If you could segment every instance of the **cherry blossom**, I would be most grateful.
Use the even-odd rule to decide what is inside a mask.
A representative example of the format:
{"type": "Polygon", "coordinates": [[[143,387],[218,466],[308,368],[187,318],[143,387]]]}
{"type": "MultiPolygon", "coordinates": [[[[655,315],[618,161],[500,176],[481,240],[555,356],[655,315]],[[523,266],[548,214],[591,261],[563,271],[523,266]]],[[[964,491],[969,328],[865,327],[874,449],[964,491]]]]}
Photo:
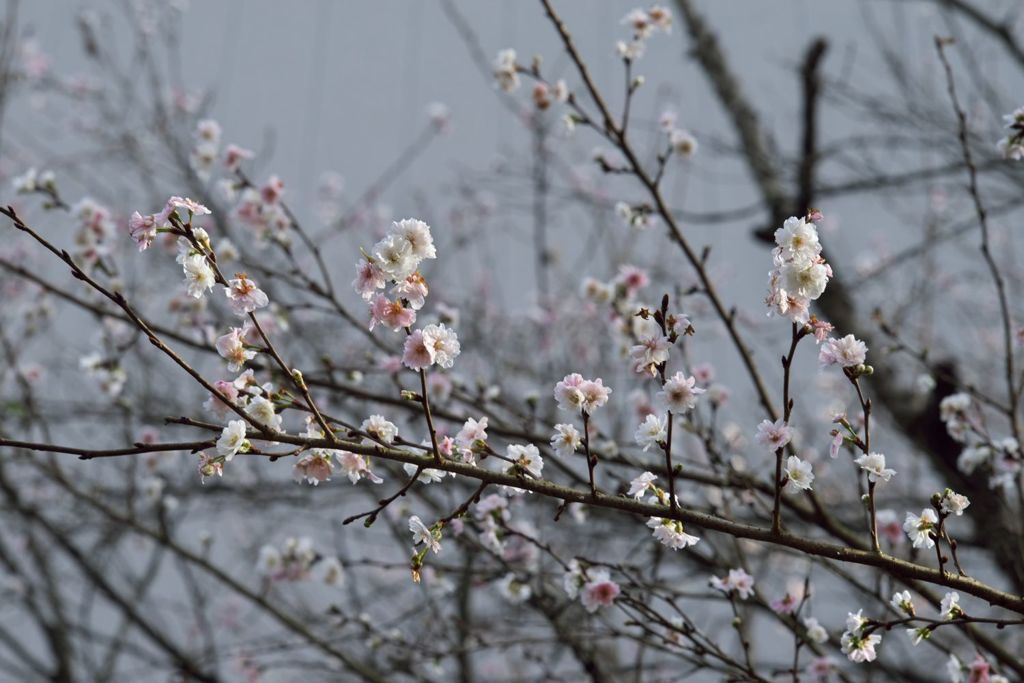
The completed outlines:
{"type": "Polygon", "coordinates": [[[151,246],[157,235],[157,231],[162,226],[157,215],[149,215],[143,216],[136,210],[132,215],[129,222],[129,230],[131,238],[137,243],[140,253],[151,246]]]}
{"type": "Polygon", "coordinates": [[[725,578],[713,577],[710,580],[710,584],[713,588],[722,592],[728,594],[734,591],[741,600],[745,600],[752,596],[754,592],[754,578],[741,568],[730,569],[725,578]]]}
{"type": "Polygon", "coordinates": [[[378,267],[375,261],[364,258],[357,265],[357,275],[352,284],[353,289],[365,300],[369,301],[374,298],[376,291],[385,287],[387,282],[386,274],[378,267]]]}
{"type": "Polygon", "coordinates": [[[949,515],[962,516],[963,512],[971,503],[966,496],[956,493],[947,487],[940,496],[940,508],[943,513],[949,515]]]}
{"type": "Polygon", "coordinates": [[[809,304],[822,294],[832,273],[830,267],[820,256],[821,246],[818,240],[816,226],[805,218],[790,217],[775,233],[776,247],[773,251],[774,268],[769,275],[769,294],[766,300],[770,314],[775,313],[788,317],[796,323],[805,324],[810,319],[809,304]]]}
{"type": "Polygon", "coordinates": [[[805,630],[805,635],[808,640],[813,643],[822,644],[828,641],[828,632],[819,622],[815,617],[806,617],[801,620],[805,630]]]}
{"type": "Polygon", "coordinates": [[[695,408],[698,397],[707,390],[696,386],[696,380],[693,376],[687,377],[681,372],[677,372],[666,380],[661,392],[657,393],[657,398],[674,414],[683,414],[695,408]]]}
{"type": "Polygon", "coordinates": [[[257,351],[247,348],[244,339],[244,332],[242,328],[231,328],[228,333],[217,338],[215,347],[220,355],[228,361],[228,370],[233,371],[240,371],[245,362],[256,357],[257,351]]]}
{"type": "Polygon", "coordinates": [[[872,452],[858,457],[854,461],[863,470],[868,473],[869,480],[873,482],[882,481],[888,482],[892,476],[896,474],[895,470],[886,468],[885,456],[880,453],[872,452]]]}
{"type": "Polygon", "coordinates": [[[393,443],[398,434],[398,428],[391,422],[379,414],[374,414],[362,422],[360,429],[380,441],[389,445],[393,443]]]}
{"type": "Polygon", "coordinates": [[[269,303],[267,295],[257,287],[256,283],[247,277],[246,273],[238,273],[234,279],[229,280],[228,285],[224,290],[233,312],[239,316],[243,316],[265,306],[269,303]]]}
{"type": "Polygon", "coordinates": [[[455,441],[457,445],[463,448],[473,448],[477,441],[486,442],[488,437],[486,431],[488,424],[488,417],[485,416],[477,420],[473,418],[468,418],[456,436],[455,441]]]}
{"type": "Polygon", "coordinates": [[[846,368],[859,366],[865,363],[866,359],[867,348],[863,341],[858,340],[851,334],[839,339],[827,339],[821,346],[819,354],[819,362],[822,368],[834,365],[846,368]]]}
{"type": "Polygon", "coordinates": [[[499,52],[494,64],[494,74],[500,88],[506,93],[510,93],[518,89],[520,83],[516,61],[516,52],[512,49],[505,49],[499,52]]]}
{"type": "Polygon", "coordinates": [[[814,479],[811,464],[794,455],[787,458],[784,470],[784,475],[786,479],[784,490],[789,493],[795,493],[802,490],[811,490],[811,485],[814,479]]]}
{"type": "Polygon", "coordinates": [[[345,472],[352,484],[358,483],[361,479],[366,478],[372,483],[377,484],[383,483],[383,479],[373,473],[370,469],[366,459],[361,455],[347,451],[342,450],[333,452],[339,464],[345,472]]]}
{"type": "Polygon", "coordinates": [[[645,452],[652,447],[658,447],[667,440],[667,421],[665,417],[651,414],[646,416],[645,420],[637,427],[634,437],[638,445],[642,446],[645,452]]]}
{"type": "Polygon", "coordinates": [[[253,152],[233,144],[229,144],[224,148],[223,159],[223,163],[226,170],[233,172],[238,169],[243,161],[252,159],[255,156],[253,152]]]}
{"type": "Polygon", "coordinates": [[[255,396],[250,400],[245,412],[257,422],[267,428],[273,431],[281,431],[283,418],[276,414],[273,402],[261,396],[255,396]]]}
{"type": "Polygon", "coordinates": [[[792,439],[793,435],[793,431],[781,417],[773,423],[766,419],[759,424],[755,438],[758,444],[773,452],[785,447],[792,439]]]}
{"type": "Polygon", "coordinates": [[[909,512],[907,513],[903,528],[912,541],[913,547],[930,549],[936,544],[931,534],[937,527],[939,520],[934,510],[930,508],[925,508],[919,517],[909,512]]]}
{"type": "Polygon", "coordinates": [[[182,265],[186,280],[187,291],[190,296],[197,299],[202,297],[205,291],[213,289],[216,282],[216,276],[205,255],[199,254],[192,254],[186,257],[182,265]]]}
{"type": "Polygon", "coordinates": [[[527,474],[539,480],[543,467],[543,461],[536,446],[529,444],[510,444],[506,449],[506,457],[511,461],[505,469],[505,473],[527,474]]]}
{"type": "Polygon", "coordinates": [[[674,520],[668,520],[656,517],[652,517],[647,521],[647,526],[653,529],[653,536],[664,545],[674,550],[682,549],[696,544],[701,539],[685,532],[682,522],[674,520]]]}
{"type": "Polygon", "coordinates": [[[890,602],[893,608],[911,617],[915,616],[915,606],[911,595],[909,591],[905,590],[904,591],[894,593],[890,602]]]}
{"type": "Polygon", "coordinates": [[[435,531],[425,525],[418,516],[413,515],[409,518],[408,523],[409,530],[413,535],[413,541],[414,545],[424,544],[428,548],[434,553],[438,554],[441,548],[440,544],[441,536],[440,531],[435,531]]]}
{"type": "Polygon", "coordinates": [[[373,330],[376,325],[380,324],[396,332],[403,328],[410,327],[416,321],[416,313],[413,309],[405,307],[401,301],[392,301],[382,294],[377,294],[370,308],[371,316],[369,329],[373,330]]]}
{"type": "Polygon", "coordinates": [[[951,620],[963,617],[965,614],[959,603],[959,595],[956,591],[945,593],[940,605],[939,611],[941,616],[944,620],[951,620]]]}
{"type": "Polygon", "coordinates": [[[609,572],[604,569],[594,569],[590,571],[589,579],[580,592],[581,603],[588,612],[593,613],[602,607],[611,606],[621,590],[618,584],[610,580],[609,572]]]}
{"type": "Polygon", "coordinates": [[[630,356],[633,362],[634,371],[639,374],[656,375],[658,367],[669,359],[669,350],[672,344],[663,336],[658,334],[653,336],[641,339],[639,344],[633,346],[630,351],[630,356]]]}
{"type": "Polygon", "coordinates": [[[333,464],[331,454],[323,449],[314,449],[313,451],[299,459],[293,467],[293,478],[298,482],[305,481],[315,486],[321,482],[329,480],[333,472],[333,464]]]}
{"type": "Polygon", "coordinates": [[[650,489],[656,488],[652,485],[657,478],[652,472],[644,472],[630,482],[630,486],[627,495],[638,500],[650,489]]]}
{"type": "Polygon", "coordinates": [[[227,426],[223,429],[222,433],[216,444],[218,455],[224,457],[225,461],[230,462],[236,453],[243,452],[248,449],[248,442],[246,436],[247,430],[245,421],[239,419],[230,421],[227,426]]]}
{"type": "Polygon", "coordinates": [[[860,663],[874,661],[877,656],[876,647],[881,641],[881,636],[876,633],[863,633],[868,620],[861,616],[861,610],[855,614],[849,613],[846,624],[847,630],[841,635],[841,650],[851,661],[860,663]]]}
{"type": "Polygon", "coordinates": [[[564,457],[570,456],[578,450],[581,444],[581,436],[579,432],[573,425],[561,423],[555,425],[553,434],[550,441],[551,446],[559,456],[564,457]]]}

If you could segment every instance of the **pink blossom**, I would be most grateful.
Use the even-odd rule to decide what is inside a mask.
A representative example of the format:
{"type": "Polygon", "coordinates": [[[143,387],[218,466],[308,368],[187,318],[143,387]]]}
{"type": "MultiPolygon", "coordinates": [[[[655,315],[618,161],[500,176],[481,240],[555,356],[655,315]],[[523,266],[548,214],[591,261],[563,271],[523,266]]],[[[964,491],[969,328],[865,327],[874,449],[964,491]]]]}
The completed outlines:
{"type": "Polygon", "coordinates": [[[246,348],[242,338],[243,330],[239,328],[232,328],[227,334],[223,335],[216,340],[215,345],[218,353],[228,361],[228,369],[232,371],[237,371],[241,369],[245,362],[252,359],[257,355],[256,351],[250,350],[246,348]]]}
{"type": "Polygon", "coordinates": [[[547,109],[551,103],[551,97],[550,90],[546,83],[538,82],[533,87],[531,96],[536,107],[541,110],[547,109]]]}
{"type": "Polygon", "coordinates": [[[584,585],[580,594],[581,603],[588,612],[594,613],[601,607],[611,606],[621,591],[619,585],[610,579],[607,571],[599,570],[591,570],[591,580],[584,585]]]}
{"type": "Polygon", "coordinates": [[[699,363],[692,368],[693,375],[699,384],[707,385],[713,381],[715,377],[715,373],[714,366],[709,363],[699,363]]]}
{"type": "Polygon", "coordinates": [[[176,196],[173,196],[168,199],[164,215],[167,215],[174,211],[181,209],[186,211],[195,216],[208,215],[212,212],[203,205],[188,198],[184,198],[176,196]]]}
{"type": "Polygon", "coordinates": [[[434,356],[432,349],[428,347],[421,330],[417,330],[405,338],[404,349],[402,361],[409,369],[418,370],[428,367],[433,364],[434,356]]]}
{"type": "Polygon", "coordinates": [[[199,454],[198,471],[204,484],[207,477],[216,476],[220,477],[223,476],[223,460],[215,457],[211,458],[207,453],[204,452],[199,454]]]}
{"type": "Polygon", "coordinates": [[[344,470],[352,484],[356,484],[360,479],[365,478],[375,484],[381,484],[383,480],[372,472],[363,456],[346,451],[335,451],[335,455],[340,465],[344,470]]]}
{"type": "Polygon", "coordinates": [[[270,205],[276,204],[280,199],[284,190],[284,185],[282,180],[275,175],[271,175],[260,189],[260,196],[263,202],[270,205]]]}
{"type": "Polygon", "coordinates": [[[455,437],[456,443],[463,448],[471,448],[478,441],[486,441],[488,437],[486,431],[488,424],[488,419],[486,416],[478,420],[472,418],[468,418],[461,429],[455,437]]]}
{"type": "Polygon", "coordinates": [[[813,335],[819,344],[825,340],[830,332],[832,332],[834,328],[830,323],[814,318],[807,323],[811,326],[813,335]]]}
{"type": "MultiPolygon", "coordinates": [[[[211,394],[209,398],[204,404],[204,408],[222,420],[226,417],[231,410],[218,396],[211,394]]],[[[221,394],[229,400],[233,402],[238,398],[239,393],[234,383],[226,380],[219,380],[214,383],[214,387],[221,394]]]]}
{"type": "Polygon", "coordinates": [[[656,395],[668,409],[675,414],[682,414],[695,408],[698,396],[705,393],[705,389],[696,386],[696,380],[693,376],[687,377],[681,372],[677,372],[667,379],[661,392],[656,395]]]}
{"type": "Polygon", "coordinates": [[[585,400],[582,390],[582,386],[586,380],[578,373],[573,373],[566,376],[556,384],[554,391],[554,396],[560,409],[574,412],[581,410],[584,404],[585,400]]]}
{"type": "Polygon", "coordinates": [[[830,457],[834,459],[838,457],[839,452],[844,442],[844,437],[842,433],[837,430],[830,444],[829,451],[830,457]]]}
{"type": "Polygon", "coordinates": [[[377,364],[378,368],[382,371],[389,374],[394,374],[400,371],[402,367],[402,358],[398,356],[389,355],[380,358],[377,364]]]}
{"type": "Polygon", "coordinates": [[[808,665],[806,670],[809,677],[813,680],[822,683],[829,680],[833,671],[835,670],[836,664],[834,658],[827,656],[820,656],[813,659],[808,665]]]}
{"type": "Polygon", "coordinates": [[[728,575],[724,578],[714,577],[710,578],[710,583],[713,588],[727,594],[735,590],[740,599],[746,599],[753,595],[754,578],[741,568],[729,569],[728,575]]]}
{"type": "Polygon", "coordinates": [[[586,413],[591,414],[598,408],[602,407],[607,403],[612,392],[611,388],[604,386],[601,377],[594,380],[587,380],[579,387],[583,395],[583,409],[586,413]]]}
{"type": "Polygon", "coordinates": [[[969,669],[967,683],[990,683],[991,668],[989,664],[981,654],[977,654],[969,669]]]}
{"type": "Polygon", "coordinates": [[[799,603],[799,598],[790,592],[787,592],[782,598],[778,599],[772,600],[770,604],[771,609],[778,614],[793,614],[799,603]]]}
{"type": "Polygon", "coordinates": [[[293,478],[298,482],[305,481],[316,486],[322,481],[328,481],[334,470],[329,452],[320,450],[316,450],[297,461],[293,469],[293,478]]]}
{"type": "Polygon", "coordinates": [[[426,282],[422,275],[418,272],[414,272],[403,280],[395,284],[391,292],[396,299],[404,299],[412,309],[417,310],[421,309],[425,303],[425,299],[429,292],[426,282]]]}
{"type": "Polygon", "coordinates": [[[233,144],[228,144],[224,151],[224,165],[227,170],[233,172],[239,168],[242,161],[252,159],[254,155],[252,151],[240,147],[233,144]]]}
{"type": "Polygon", "coordinates": [[[245,273],[237,273],[235,278],[229,281],[229,286],[225,288],[225,294],[234,313],[239,316],[244,316],[249,313],[268,304],[268,296],[258,288],[255,282],[248,278],[245,273]]]}
{"type": "Polygon", "coordinates": [[[839,339],[830,338],[822,344],[819,354],[819,362],[822,368],[837,364],[842,367],[853,367],[866,363],[867,346],[851,334],[839,339]]]}
{"type": "Polygon", "coordinates": [[[639,344],[630,347],[630,356],[633,361],[633,370],[638,374],[656,375],[658,367],[669,359],[669,350],[672,346],[666,338],[659,333],[652,336],[639,338],[639,344]]]}
{"type": "Polygon", "coordinates": [[[396,331],[414,324],[416,317],[416,312],[409,308],[405,308],[400,301],[391,301],[382,294],[378,294],[371,305],[371,318],[369,327],[371,331],[378,324],[396,331]]]}
{"type": "Polygon", "coordinates": [[[616,278],[615,282],[620,285],[626,290],[627,296],[633,297],[640,289],[646,287],[649,283],[649,278],[647,274],[643,269],[630,265],[622,265],[619,269],[619,274],[616,278]]]}
{"type": "Polygon", "coordinates": [[[903,531],[902,523],[896,512],[890,509],[878,510],[876,518],[878,531],[881,538],[885,539],[892,545],[898,545],[903,543],[906,538],[903,531]]]}
{"type": "Polygon", "coordinates": [[[132,215],[129,222],[129,232],[131,237],[137,244],[140,252],[145,250],[150,246],[157,235],[157,231],[160,226],[158,222],[158,215],[155,214],[143,216],[136,210],[132,215]]]}
{"type": "Polygon", "coordinates": [[[369,301],[377,290],[386,286],[386,277],[382,270],[373,262],[363,259],[357,265],[357,274],[355,279],[352,283],[353,288],[364,300],[369,301]]]}
{"type": "Polygon", "coordinates": [[[766,419],[761,422],[758,427],[756,437],[756,441],[764,447],[772,451],[775,451],[784,447],[792,441],[793,431],[781,418],[773,423],[766,419]]]}

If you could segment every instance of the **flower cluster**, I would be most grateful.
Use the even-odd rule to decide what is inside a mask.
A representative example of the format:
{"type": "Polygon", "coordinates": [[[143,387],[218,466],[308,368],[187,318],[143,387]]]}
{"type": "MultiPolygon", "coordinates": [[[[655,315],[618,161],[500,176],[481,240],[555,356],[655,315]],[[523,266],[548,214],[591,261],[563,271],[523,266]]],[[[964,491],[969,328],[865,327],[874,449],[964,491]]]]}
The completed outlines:
{"type": "Polygon", "coordinates": [[[288,537],[282,549],[268,544],[260,548],[257,563],[257,571],[270,581],[297,581],[313,577],[328,586],[340,586],[344,580],[344,569],[337,557],[320,555],[315,549],[312,541],[309,537],[288,537]]]}
{"type": "Polygon", "coordinates": [[[683,159],[688,159],[696,153],[698,146],[697,139],[687,130],[677,127],[677,115],[673,110],[664,111],[659,120],[660,127],[667,137],[669,145],[669,152],[674,154],[683,159]]]}
{"type": "Polygon", "coordinates": [[[84,197],[71,208],[71,212],[77,223],[74,254],[77,262],[87,269],[94,267],[104,257],[110,253],[111,243],[115,233],[115,229],[110,210],[89,197],[84,197]]]}
{"type": "Polygon", "coordinates": [[[993,437],[987,432],[980,409],[968,393],[950,394],[939,403],[940,416],[950,436],[965,445],[957,461],[958,470],[970,476],[978,472],[989,473],[989,487],[1008,494],[1016,488],[1024,458],[1017,440],[1009,436],[1001,438],[993,437]]]}
{"type": "MultiPolygon", "coordinates": [[[[263,246],[272,240],[287,247],[291,242],[291,234],[292,220],[282,201],[285,190],[283,181],[277,175],[270,175],[259,188],[245,184],[238,193],[235,183],[229,183],[223,186],[229,200],[235,202],[233,213],[240,223],[253,232],[256,246],[263,246]]],[[[249,154],[234,147],[226,160],[237,164],[249,154]]]]}
{"type": "Polygon", "coordinates": [[[766,300],[770,312],[785,316],[797,323],[806,324],[810,317],[810,302],[820,297],[832,275],[832,269],[821,256],[821,249],[816,226],[808,217],[801,218],[790,217],[775,233],[776,246],[773,251],[774,268],[769,274],[769,294],[766,300]]]}
{"type": "Polygon", "coordinates": [[[618,41],[616,45],[616,51],[621,58],[627,61],[634,61],[642,57],[646,49],[645,41],[659,30],[667,34],[671,32],[672,20],[671,12],[664,6],[656,4],[645,10],[641,8],[634,8],[623,18],[621,23],[629,27],[633,33],[630,41],[618,41]]]}
{"type": "Polygon", "coordinates": [[[754,594],[754,578],[741,568],[730,569],[726,577],[722,578],[712,576],[709,582],[711,587],[728,595],[735,593],[739,599],[745,600],[754,594]]]}
{"type": "Polygon", "coordinates": [[[39,192],[53,196],[56,192],[56,176],[52,171],[48,170],[39,171],[32,166],[21,175],[12,179],[12,186],[16,193],[21,194],[29,194],[39,192]]]}
{"type": "Polygon", "coordinates": [[[93,353],[81,358],[78,365],[91,379],[95,381],[103,393],[113,398],[119,396],[127,379],[127,373],[118,361],[112,358],[104,358],[100,353],[93,353]]]}
{"type": "Polygon", "coordinates": [[[191,149],[189,158],[191,167],[198,177],[205,182],[209,180],[218,157],[222,130],[218,122],[212,119],[203,119],[198,121],[193,134],[193,145],[191,149]]]}
{"type": "Polygon", "coordinates": [[[370,250],[357,265],[357,274],[352,286],[370,306],[370,330],[380,324],[395,331],[410,327],[416,321],[416,311],[422,308],[429,291],[425,280],[418,270],[423,259],[437,258],[429,226],[421,220],[406,219],[393,223],[387,235],[370,250]],[[378,290],[384,289],[390,281],[392,286],[390,299],[378,290]]]}
{"type": "MultiPolygon", "coordinates": [[[[652,535],[665,546],[675,550],[682,549],[696,544],[700,538],[687,533],[681,521],[656,517],[650,517],[646,525],[652,529],[652,535]]],[[[655,485],[656,477],[652,472],[645,472],[631,481],[627,495],[639,500],[647,493],[652,494],[647,501],[652,504],[669,505],[669,493],[655,485]]]]}
{"type": "MultiPolygon", "coordinates": [[[[138,246],[140,252],[150,247],[159,232],[169,232],[183,225],[190,225],[194,216],[210,215],[210,209],[190,199],[176,196],[172,196],[168,200],[163,209],[157,213],[143,216],[138,211],[134,211],[129,221],[129,234],[138,246]]],[[[200,228],[195,230],[197,241],[202,242],[206,232],[200,228]]],[[[189,243],[186,250],[193,248],[189,243]]],[[[179,254],[179,264],[183,260],[179,254]]]]}
{"type": "Polygon", "coordinates": [[[455,332],[442,323],[427,325],[421,330],[416,330],[407,337],[404,344],[403,363],[411,369],[418,370],[429,367],[435,363],[443,368],[451,368],[455,359],[459,355],[461,348],[455,332]]]}
{"type": "Polygon", "coordinates": [[[606,405],[612,392],[611,388],[604,385],[601,378],[590,380],[585,379],[578,373],[573,373],[566,376],[555,385],[554,396],[560,409],[572,412],[581,412],[591,416],[596,409],[606,405]]]}
{"type": "Polygon", "coordinates": [[[881,636],[876,633],[868,631],[869,620],[862,616],[862,610],[858,610],[857,614],[849,613],[846,622],[846,630],[841,637],[841,650],[851,661],[860,663],[874,661],[877,656],[876,647],[881,641],[881,636]]]}
{"type": "Polygon", "coordinates": [[[293,581],[303,579],[309,575],[310,569],[317,557],[312,540],[307,537],[288,537],[282,550],[270,545],[265,545],[260,548],[257,568],[260,573],[271,580],[286,580],[293,581]]]}

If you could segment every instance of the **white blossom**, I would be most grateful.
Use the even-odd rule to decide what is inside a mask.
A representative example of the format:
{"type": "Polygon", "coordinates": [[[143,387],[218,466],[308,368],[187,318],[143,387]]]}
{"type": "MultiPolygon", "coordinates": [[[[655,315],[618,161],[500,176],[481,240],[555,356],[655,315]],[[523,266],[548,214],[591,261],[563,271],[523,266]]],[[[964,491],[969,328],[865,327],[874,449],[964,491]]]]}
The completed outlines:
{"type": "Polygon", "coordinates": [[[653,446],[658,447],[667,440],[667,421],[665,417],[660,416],[653,414],[648,414],[645,419],[637,428],[634,436],[637,444],[643,447],[644,452],[653,446]]]}

